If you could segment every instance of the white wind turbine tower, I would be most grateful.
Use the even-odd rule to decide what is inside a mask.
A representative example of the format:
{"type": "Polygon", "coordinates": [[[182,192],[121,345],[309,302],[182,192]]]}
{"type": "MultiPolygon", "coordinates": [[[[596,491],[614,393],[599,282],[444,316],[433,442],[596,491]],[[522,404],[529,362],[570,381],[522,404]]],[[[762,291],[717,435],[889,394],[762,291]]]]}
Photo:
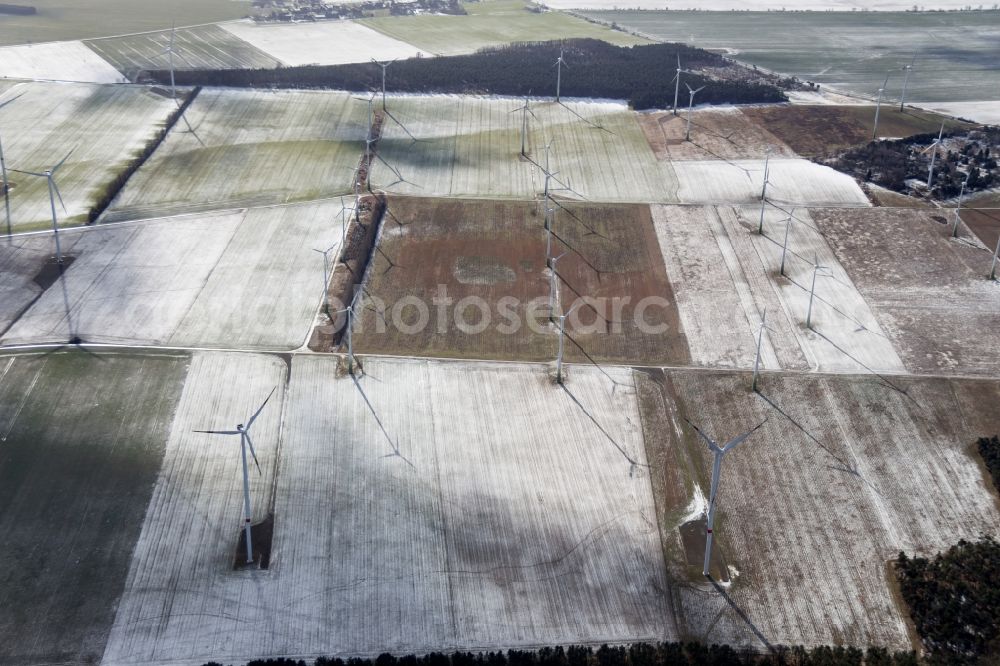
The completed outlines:
{"type": "Polygon", "coordinates": [[[355,366],[355,357],[353,351],[353,343],[352,334],[354,315],[357,299],[362,292],[362,288],[357,288],[349,306],[336,312],[336,314],[346,314],[346,326],[344,336],[345,336],[348,349],[348,370],[349,374],[353,375],[355,366]]]}
{"type": "Polygon", "coordinates": [[[758,230],[758,235],[763,235],[764,216],[766,201],[766,193],[769,182],[769,159],[772,149],[769,145],[766,150],[764,168],[762,189],[761,198],[761,206],[758,230]]]}
{"type": "Polygon", "coordinates": [[[806,323],[807,328],[812,329],[811,319],[811,315],[813,307],[816,283],[820,271],[828,270],[828,268],[819,264],[818,261],[814,260],[814,267],[811,284],[806,323]]]}
{"type": "Polygon", "coordinates": [[[944,126],[944,121],[942,121],[941,127],[938,136],[930,146],[922,152],[932,151],[927,184],[928,191],[932,189],[934,167],[939,145],[941,144],[944,126]]]}
{"type": "MultiPolygon", "coordinates": [[[[369,192],[372,192],[372,177],[371,166],[373,157],[382,163],[397,177],[398,181],[405,181],[400,172],[374,151],[372,149],[372,145],[379,141],[374,136],[372,131],[374,115],[373,105],[376,93],[372,92],[371,96],[367,99],[369,108],[368,115],[368,129],[365,140],[366,185],[369,192]]],[[[360,195],[356,193],[356,200],[360,201],[360,195]]]]}
{"type": "Polygon", "coordinates": [[[743,442],[766,422],[766,419],[752,429],[728,441],[721,446],[703,432],[689,420],[685,418],[686,422],[705,440],[714,456],[708,510],[706,522],[706,547],[702,574],[709,577],[713,535],[715,508],[721,471],[722,461],[726,454],[730,452],[743,442]]]}
{"type": "Polygon", "coordinates": [[[399,120],[387,109],[386,96],[386,80],[387,76],[386,69],[397,60],[393,60],[384,62],[377,61],[372,57],[371,61],[381,68],[381,87],[382,109],[386,116],[393,120],[414,142],[417,140],[404,124],[399,120]]]}
{"type": "Polygon", "coordinates": [[[224,431],[204,430],[194,430],[198,433],[219,435],[240,436],[243,483],[244,507],[244,526],[246,545],[246,563],[250,565],[253,561],[253,551],[251,529],[252,514],[247,459],[246,453],[248,447],[260,475],[261,471],[249,433],[251,427],[277,389],[273,389],[257,410],[248,420],[245,424],[241,423],[237,425],[235,430],[224,431]]]}
{"type": "Polygon", "coordinates": [[[679,88],[681,81],[681,74],[687,71],[682,69],[680,57],[678,52],[677,57],[677,66],[675,76],[673,80],[675,84],[675,92],[673,106],[673,115],[678,115],[679,88]]]}
{"type": "Polygon", "coordinates": [[[174,60],[175,25],[172,25],[170,35],[168,46],[160,55],[168,55],[168,60],[170,73],[171,87],[171,93],[172,99],[176,101],[175,69],[174,60]]]}
{"type": "Polygon", "coordinates": [[[576,308],[582,304],[583,300],[578,300],[568,311],[558,317],[559,323],[559,335],[558,344],[556,381],[561,385],[563,382],[563,374],[562,370],[563,364],[564,342],[565,332],[565,321],[576,308]]]}
{"type": "Polygon", "coordinates": [[[60,193],[54,179],[55,174],[71,155],[73,151],[72,149],[65,157],[54,166],[43,172],[36,172],[13,169],[10,171],[43,178],[47,180],[51,208],[52,224],[56,249],[56,256],[60,271],[64,263],[59,237],[59,233],[55,201],[57,196],[65,212],[66,208],[60,193]]]}
{"type": "Polygon", "coordinates": [[[561,103],[561,70],[563,66],[569,67],[565,64],[564,55],[564,51],[561,46],[559,56],[556,61],[554,66],[557,68],[557,78],[556,101],[561,103]]]}
{"type": "MultiPolygon", "coordinates": [[[[4,190],[4,198],[6,218],[6,226],[8,238],[12,233],[12,227],[9,196],[9,183],[3,149],[2,141],[0,141],[0,174],[2,178],[4,190]]],[[[26,93],[21,94],[7,101],[0,104],[0,110],[15,101],[26,93]]]]}
{"type": "Polygon", "coordinates": [[[909,65],[903,65],[904,78],[899,110],[902,112],[904,111],[905,100],[907,89],[908,79],[915,62],[916,56],[915,54],[909,65]]]}
{"type": "Polygon", "coordinates": [[[954,216],[954,222],[952,232],[952,238],[958,238],[958,234],[960,219],[960,212],[963,204],[964,194],[966,188],[971,174],[971,168],[969,174],[968,172],[962,184],[958,201],[954,216]]]}
{"type": "Polygon", "coordinates": [[[696,89],[692,89],[689,84],[685,83],[685,84],[689,91],[690,96],[689,101],[689,112],[687,118],[685,141],[690,141],[690,132],[693,109],[693,100],[696,93],[704,89],[706,86],[702,86],[696,89]]]}
{"type": "Polygon", "coordinates": [[[552,220],[552,215],[557,209],[549,206],[549,199],[547,193],[543,200],[544,214],[544,226],[546,233],[546,250],[545,254],[546,258],[546,265],[551,268],[553,267],[551,256],[552,220]]]}
{"type": "Polygon", "coordinates": [[[782,250],[779,273],[781,276],[785,276],[786,259],[789,235],[790,228],[794,213],[794,207],[785,221],[786,222],[782,250]]]}
{"type": "Polygon", "coordinates": [[[994,281],[996,278],[996,269],[998,261],[998,257],[1000,257],[1000,238],[998,238],[997,245],[992,259],[991,268],[989,279],[994,281]]]}
{"type": "Polygon", "coordinates": [[[511,113],[522,112],[521,137],[521,149],[520,153],[522,157],[527,157],[526,148],[528,121],[528,115],[537,120],[537,116],[530,110],[530,90],[527,96],[526,94],[524,105],[511,111],[511,113]]]}
{"type": "Polygon", "coordinates": [[[877,135],[881,102],[889,79],[889,75],[888,73],[883,84],[878,90],[878,94],[875,113],[872,140],[873,141],[877,140],[877,135]]]}
{"type": "Polygon", "coordinates": [[[323,259],[323,311],[328,317],[330,316],[329,303],[329,290],[330,268],[329,253],[339,247],[339,243],[334,245],[324,250],[314,248],[313,251],[321,254],[323,259]]]}

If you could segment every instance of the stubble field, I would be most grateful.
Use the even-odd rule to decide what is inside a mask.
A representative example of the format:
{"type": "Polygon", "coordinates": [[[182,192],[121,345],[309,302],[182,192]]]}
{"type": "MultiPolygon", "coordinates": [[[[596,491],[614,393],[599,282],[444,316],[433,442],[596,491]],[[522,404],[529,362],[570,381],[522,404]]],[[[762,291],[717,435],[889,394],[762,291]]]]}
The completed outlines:
{"type": "Polygon", "coordinates": [[[981,245],[963,224],[960,228],[960,239],[951,239],[953,212],[925,210],[876,209],[863,212],[842,210],[813,211],[813,217],[830,242],[838,258],[857,284],[911,373],[962,374],[995,376],[1000,364],[996,351],[1000,342],[1000,283],[988,280],[992,251],[981,245]]]}
{"type": "MultiPolygon", "coordinates": [[[[221,25],[227,32],[288,66],[315,65],[332,65],[350,63],[368,63],[373,58],[384,61],[430,55],[410,44],[393,38],[355,21],[331,21],[310,23],[280,24],[259,24],[248,21],[231,22],[221,25]]],[[[392,21],[400,21],[403,17],[392,17],[392,21]]]]}
{"type": "MultiPolygon", "coordinates": [[[[0,110],[0,129],[3,133],[4,153],[8,169],[43,172],[69,156],[64,165],[57,171],[55,179],[65,205],[65,212],[56,198],[57,215],[61,225],[77,225],[86,222],[91,207],[123,166],[138,153],[163,125],[174,106],[170,99],[154,93],[143,87],[44,83],[28,83],[8,90],[2,101],[24,95],[0,110]]],[[[12,184],[10,196],[12,225],[15,231],[51,228],[50,198],[46,179],[18,173],[10,173],[12,184]]]]}
{"type": "Polygon", "coordinates": [[[998,383],[940,379],[900,380],[896,389],[873,377],[764,376],[759,395],[749,392],[749,375],[659,371],[636,375],[649,459],[654,463],[653,484],[670,574],[678,580],[674,597],[680,632],[694,639],[760,648],[781,644],[879,645],[910,650],[903,609],[897,607],[889,587],[886,563],[901,551],[928,555],[958,541],[1000,530],[1000,504],[973,456],[974,439],[1000,427],[992,402],[1000,395],[998,383]],[[767,419],[767,423],[724,461],[715,534],[732,583],[712,586],[701,577],[700,557],[688,562],[678,528],[688,520],[699,517],[707,495],[711,460],[708,449],[682,420],[686,416],[714,437],[730,438],[767,419]]]}
{"type": "Polygon", "coordinates": [[[297,91],[283,92],[205,89],[186,112],[187,124],[181,119],[160,147],[130,181],[101,221],[156,217],[201,211],[277,204],[325,198],[351,191],[352,170],[356,167],[367,131],[367,104],[346,93],[297,91]]]}
{"type": "Polygon", "coordinates": [[[149,499],[163,458],[163,445],[186,372],[186,358],[181,356],[97,356],[77,352],[0,357],[0,528],[4,535],[4,547],[0,553],[0,661],[7,663],[92,663],[100,660],[149,499]]]}
{"type": "Polygon", "coordinates": [[[326,249],[339,242],[339,201],[253,209],[234,213],[208,214],[144,222],[140,224],[99,227],[62,234],[64,253],[75,258],[61,279],[43,292],[32,280],[51,247],[50,237],[19,238],[14,246],[0,245],[0,262],[9,267],[14,280],[10,303],[0,307],[0,316],[9,324],[0,333],[4,344],[63,342],[74,334],[90,342],[183,346],[291,350],[303,345],[320,302],[322,290],[322,257],[313,249],[326,249]]]}
{"type": "MultiPolygon", "coordinates": [[[[176,70],[205,69],[276,68],[281,62],[217,25],[206,25],[174,31],[174,65],[176,70]]],[[[126,76],[132,77],[140,70],[169,70],[170,60],[166,52],[170,45],[171,31],[160,31],[100,39],[88,40],[86,45],[126,76]]]]}
{"type": "MultiPolygon", "coordinates": [[[[540,204],[486,201],[431,200],[391,197],[378,251],[374,255],[354,344],[359,352],[514,360],[555,360],[558,341],[558,325],[549,322],[550,273],[546,266],[546,237],[540,204]],[[426,309],[423,327],[418,302],[426,309]]],[[[685,364],[689,359],[686,341],[680,329],[677,312],[646,206],[572,204],[553,213],[551,256],[558,257],[555,307],[557,314],[576,309],[566,320],[566,359],[579,361],[594,360],[634,363],[685,364]],[[643,305],[647,297],[657,300],[643,305]]]]}
{"type": "Polygon", "coordinates": [[[255,512],[263,511],[274,473],[275,542],[269,571],[229,571],[239,513],[236,449],[189,433],[193,427],[223,426],[253,407],[241,397],[262,393],[285,372],[280,363],[244,355],[196,354],[175,421],[164,462],[104,659],[106,664],[216,659],[232,661],[265,655],[361,654],[649,639],[676,636],[663,594],[667,587],[640,437],[638,413],[628,371],[615,371],[617,386],[597,370],[580,368],[567,391],[553,385],[539,367],[368,359],[365,375],[356,382],[338,374],[336,358],[294,357],[279,454],[274,448],[282,400],[272,400],[260,421],[255,442],[265,475],[254,478],[255,512]],[[251,378],[250,389],[233,387],[251,378]]]}

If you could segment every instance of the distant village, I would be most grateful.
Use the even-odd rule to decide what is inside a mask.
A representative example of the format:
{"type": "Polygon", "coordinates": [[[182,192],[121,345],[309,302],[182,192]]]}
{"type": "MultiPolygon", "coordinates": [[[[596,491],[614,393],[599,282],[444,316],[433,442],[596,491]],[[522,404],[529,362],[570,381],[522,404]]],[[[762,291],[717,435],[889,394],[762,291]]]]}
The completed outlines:
{"type": "Polygon", "coordinates": [[[427,13],[462,15],[466,13],[458,0],[369,0],[358,2],[340,4],[321,0],[254,0],[252,18],[257,22],[308,22],[326,20],[353,19],[380,16],[400,16],[427,13]]]}

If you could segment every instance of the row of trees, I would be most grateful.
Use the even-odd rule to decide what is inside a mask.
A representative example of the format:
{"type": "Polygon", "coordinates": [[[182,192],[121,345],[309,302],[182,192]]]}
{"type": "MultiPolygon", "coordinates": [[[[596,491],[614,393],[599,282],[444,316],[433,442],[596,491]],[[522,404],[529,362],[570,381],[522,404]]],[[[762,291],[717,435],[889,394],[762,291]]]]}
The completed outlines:
{"type": "MultiPolygon", "coordinates": [[[[426,655],[396,657],[386,653],[375,659],[342,659],[321,657],[312,662],[316,666],[917,666],[918,660],[912,652],[891,653],[881,648],[872,648],[866,651],[849,647],[786,648],[778,647],[767,653],[739,651],[727,646],[672,642],[652,644],[641,643],[624,646],[603,646],[596,650],[582,646],[559,647],[528,651],[513,650],[506,652],[472,653],[457,652],[452,654],[434,653],[426,655]]],[[[252,660],[245,666],[309,666],[304,660],[280,659],[252,660]]],[[[207,666],[222,666],[211,661],[207,666]]]]}
{"type": "Polygon", "coordinates": [[[136,171],[149,159],[200,92],[200,88],[194,88],[169,115],[163,127],[148,141],[141,151],[130,160],[123,169],[119,170],[113,179],[104,185],[103,189],[97,195],[94,203],[88,211],[88,224],[95,222],[104,212],[136,171]]]}
{"type": "MultiPolygon", "coordinates": [[[[673,78],[679,54],[685,69],[732,67],[722,56],[680,44],[655,44],[631,47],[618,47],[599,40],[582,39],[563,42],[524,43],[486,49],[471,55],[410,59],[393,63],[388,72],[388,89],[393,92],[554,96],[556,89],[556,72],[553,66],[562,46],[568,66],[562,69],[561,95],[570,97],[627,99],[635,109],[672,107],[674,96],[673,78]]],[[[178,84],[240,87],[321,88],[354,90],[381,89],[381,69],[373,63],[329,66],[308,66],[271,69],[182,71],[177,73],[178,84]]],[[[696,96],[697,103],[762,103],[787,101],[779,87],[755,80],[717,80],[694,74],[683,74],[683,82],[695,87],[707,86],[696,96]]],[[[154,81],[169,82],[169,71],[149,72],[154,81]]],[[[687,105],[687,89],[681,84],[681,104],[687,105]]]]}

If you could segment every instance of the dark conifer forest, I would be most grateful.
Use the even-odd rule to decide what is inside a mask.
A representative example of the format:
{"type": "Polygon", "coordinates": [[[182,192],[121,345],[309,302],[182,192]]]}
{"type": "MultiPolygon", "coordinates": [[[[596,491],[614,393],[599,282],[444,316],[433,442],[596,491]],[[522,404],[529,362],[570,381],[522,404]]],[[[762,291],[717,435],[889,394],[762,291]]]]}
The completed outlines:
{"type": "MultiPolygon", "coordinates": [[[[472,55],[411,59],[394,62],[388,69],[388,92],[555,96],[556,89],[555,61],[564,47],[566,67],[562,69],[561,95],[565,97],[625,99],[636,109],[667,108],[673,106],[675,87],[673,80],[679,55],[685,69],[713,71],[713,76],[683,73],[679,106],[688,105],[687,83],[693,88],[706,87],[697,94],[695,103],[766,103],[787,101],[782,89],[715,53],[679,44],[655,44],[622,48],[598,40],[584,39],[563,42],[523,43],[482,50],[472,55]]],[[[373,63],[326,66],[306,66],[271,69],[177,71],[177,84],[267,88],[322,88],[358,91],[381,89],[381,68],[373,63]]],[[[169,82],[169,71],[146,72],[146,76],[164,84],[169,82]]],[[[773,83],[792,83],[775,78],[773,83]]]]}

